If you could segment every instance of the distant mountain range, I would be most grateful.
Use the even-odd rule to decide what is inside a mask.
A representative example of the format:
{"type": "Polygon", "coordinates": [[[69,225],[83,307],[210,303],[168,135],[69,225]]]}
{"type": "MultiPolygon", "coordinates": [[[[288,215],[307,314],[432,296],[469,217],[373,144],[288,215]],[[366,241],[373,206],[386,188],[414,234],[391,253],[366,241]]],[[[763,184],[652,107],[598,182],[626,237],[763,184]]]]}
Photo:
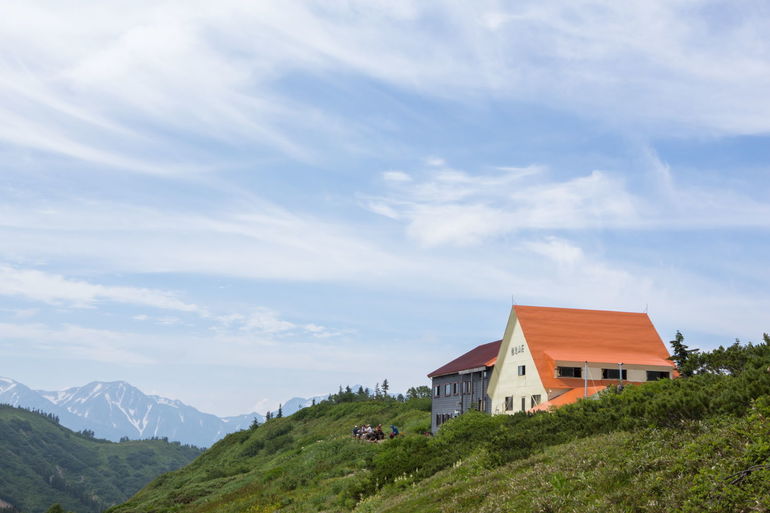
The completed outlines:
{"type": "MultiPolygon", "coordinates": [[[[12,379],[0,377],[0,403],[40,410],[58,416],[62,425],[75,431],[90,430],[99,438],[116,441],[124,437],[131,439],[162,438],[202,447],[208,447],[229,433],[248,428],[256,417],[259,422],[264,422],[264,416],[256,412],[230,417],[220,417],[202,412],[180,401],[145,394],[135,387],[123,381],[109,382],[93,382],[81,387],[75,387],[60,391],[34,390],[12,379]]],[[[320,396],[312,398],[292,398],[282,405],[283,415],[289,415],[328,396],[320,396]]]]}

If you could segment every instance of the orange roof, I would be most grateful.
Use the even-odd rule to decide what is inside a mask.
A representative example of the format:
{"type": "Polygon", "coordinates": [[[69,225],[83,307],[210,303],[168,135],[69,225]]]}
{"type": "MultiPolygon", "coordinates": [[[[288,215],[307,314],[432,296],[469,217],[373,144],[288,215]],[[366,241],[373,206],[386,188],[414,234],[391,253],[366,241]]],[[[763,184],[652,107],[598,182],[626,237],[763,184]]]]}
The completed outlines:
{"type": "MultiPolygon", "coordinates": [[[[555,360],[638,364],[674,367],[673,361],[667,360],[669,353],[647,315],[643,313],[523,306],[515,305],[514,309],[545,389],[578,388],[583,384],[582,378],[555,378],[555,360]]],[[[617,381],[593,380],[593,384],[609,385],[617,381]]]]}
{"type": "MultiPolygon", "coordinates": [[[[586,397],[586,390],[583,388],[574,388],[553,399],[540,404],[528,410],[529,412],[546,411],[552,407],[555,408],[576,402],[580,399],[586,397]]],[[[591,396],[606,388],[605,386],[592,386],[587,388],[587,396],[591,396]]]]}
{"type": "Polygon", "coordinates": [[[465,370],[481,367],[487,367],[494,366],[498,355],[502,340],[480,345],[432,372],[427,376],[431,378],[440,375],[453,374],[465,370]]]}

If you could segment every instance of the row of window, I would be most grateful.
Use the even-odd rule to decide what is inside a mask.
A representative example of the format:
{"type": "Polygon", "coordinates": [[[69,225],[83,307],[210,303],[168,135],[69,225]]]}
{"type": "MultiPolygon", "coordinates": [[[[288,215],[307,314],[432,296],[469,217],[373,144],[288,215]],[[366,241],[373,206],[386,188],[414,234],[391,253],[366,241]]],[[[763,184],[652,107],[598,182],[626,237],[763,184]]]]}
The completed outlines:
{"type": "MultiPolygon", "coordinates": [[[[512,411],[514,408],[514,396],[506,396],[505,399],[505,411],[512,411]]],[[[530,404],[529,408],[535,407],[540,404],[541,400],[541,394],[537,394],[530,397],[530,404]]],[[[520,411],[527,411],[527,397],[520,397],[520,411]]]]}
{"type": "Polygon", "coordinates": [[[441,425],[452,417],[450,414],[436,414],[436,425],[437,427],[441,425]]]}
{"type": "Polygon", "coordinates": [[[460,382],[447,383],[443,385],[438,385],[434,386],[434,397],[438,398],[443,396],[446,397],[453,395],[459,395],[461,389],[463,394],[467,395],[472,393],[472,381],[464,381],[460,382]]]}
{"type": "MultiPolygon", "coordinates": [[[[462,394],[472,394],[472,381],[457,382],[447,383],[443,385],[436,385],[434,388],[434,397],[436,398],[462,394]]],[[[627,380],[627,369],[623,369],[613,368],[602,368],[602,379],[607,380],[627,380]]],[[[557,376],[561,378],[582,378],[583,367],[565,367],[559,366],[557,369],[557,376]]],[[[653,381],[670,378],[670,373],[666,371],[646,371],[646,377],[647,381],[653,381]]],[[[519,365],[517,370],[518,376],[526,376],[526,365],[519,365]]]]}
{"type": "MultiPolygon", "coordinates": [[[[610,380],[615,379],[620,379],[627,380],[627,369],[622,369],[622,375],[621,373],[621,369],[615,368],[602,368],[602,379],[610,380]]],[[[557,377],[581,378],[583,369],[580,367],[561,367],[557,367],[557,377]]],[[[646,377],[647,381],[653,381],[670,378],[670,373],[667,371],[646,371],[646,377]]]]}

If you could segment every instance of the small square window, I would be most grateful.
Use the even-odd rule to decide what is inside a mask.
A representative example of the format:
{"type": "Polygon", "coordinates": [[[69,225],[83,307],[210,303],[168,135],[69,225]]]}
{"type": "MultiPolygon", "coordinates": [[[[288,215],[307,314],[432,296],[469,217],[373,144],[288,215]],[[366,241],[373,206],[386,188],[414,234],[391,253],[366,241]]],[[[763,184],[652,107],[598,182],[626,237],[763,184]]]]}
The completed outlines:
{"type": "Polygon", "coordinates": [[[457,384],[456,382],[452,384],[452,387],[453,395],[458,395],[458,391],[459,387],[458,386],[458,382],[457,384]]]}
{"type": "Polygon", "coordinates": [[[509,396],[505,397],[505,411],[509,411],[513,410],[513,396],[509,396]]]}
{"type": "Polygon", "coordinates": [[[521,411],[526,411],[526,397],[521,397],[521,411]]]}
{"type": "Polygon", "coordinates": [[[525,376],[526,372],[526,366],[524,365],[519,365],[518,368],[518,376],[525,376]]]}
{"type": "Polygon", "coordinates": [[[534,407],[540,404],[541,400],[541,395],[537,394],[539,395],[532,395],[531,398],[531,407],[534,407]]]}
{"type": "Polygon", "coordinates": [[[452,391],[452,385],[451,383],[447,383],[445,386],[444,395],[446,396],[450,396],[452,391]]]}
{"type": "Polygon", "coordinates": [[[436,385],[434,388],[434,397],[440,397],[441,395],[441,387],[440,385],[436,385]]]}

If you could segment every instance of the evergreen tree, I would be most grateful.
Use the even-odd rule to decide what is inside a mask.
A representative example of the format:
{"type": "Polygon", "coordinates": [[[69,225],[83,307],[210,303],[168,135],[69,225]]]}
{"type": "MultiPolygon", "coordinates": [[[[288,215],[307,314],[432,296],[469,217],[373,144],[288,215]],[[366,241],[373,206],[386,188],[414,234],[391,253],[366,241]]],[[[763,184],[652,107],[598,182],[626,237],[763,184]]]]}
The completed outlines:
{"type": "Polygon", "coordinates": [[[272,413],[269,411],[268,410],[265,416],[266,421],[268,421],[272,419],[272,413]]]}
{"type": "Polygon", "coordinates": [[[312,406],[315,406],[316,405],[316,401],[314,397],[312,400],[312,406]]]}
{"type": "Polygon", "coordinates": [[[380,398],[381,394],[380,385],[379,387],[379,382],[377,382],[374,389],[374,397],[376,398],[380,398]]]}
{"type": "Polygon", "coordinates": [[[416,399],[426,398],[431,399],[431,389],[424,385],[417,387],[411,387],[407,390],[407,394],[406,396],[407,400],[416,399]]]}
{"type": "Polygon", "coordinates": [[[389,384],[387,379],[384,379],[382,383],[382,391],[383,395],[387,397],[388,395],[389,387],[390,389],[389,384]]]}
{"type": "Polygon", "coordinates": [[[253,430],[257,429],[259,426],[260,425],[258,420],[256,416],[255,416],[251,424],[250,429],[253,430]]]}
{"type": "Polygon", "coordinates": [[[684,342],[684,337],[680,331],[677,331],[674,339],[669,342],[672,348],[673,355],[668,358],[676,364],[677,369],[681,375],[685,377],[692,376],[695,372],[698,366],[698,357],[699,349],[689,349],[684,342]]]}
{"type": "Polygon", "coordinates": [[[357,395],[362,399],[366,398],[368,394],[366,392],[362,386],[359,386],[359,388],[357,392],[357,395]]]}
{"type": "Polygon", "coordinates": [[[46,512],[47,513],[67,513],[62,507],[60,504],[56,503],[51,506],[46,512]]]}
{"type": "Polygon", "coordinates": [[[399,393],[396,398],[398,402],[405,402],[405,398],[403,394],[399,393]]]}
{"type": "Polygon", "coordinates": [[[276,418],[282,418],[283,416],[282,408],[282,404],[279,404],[278,412],[277,413],[276,418]]]}

